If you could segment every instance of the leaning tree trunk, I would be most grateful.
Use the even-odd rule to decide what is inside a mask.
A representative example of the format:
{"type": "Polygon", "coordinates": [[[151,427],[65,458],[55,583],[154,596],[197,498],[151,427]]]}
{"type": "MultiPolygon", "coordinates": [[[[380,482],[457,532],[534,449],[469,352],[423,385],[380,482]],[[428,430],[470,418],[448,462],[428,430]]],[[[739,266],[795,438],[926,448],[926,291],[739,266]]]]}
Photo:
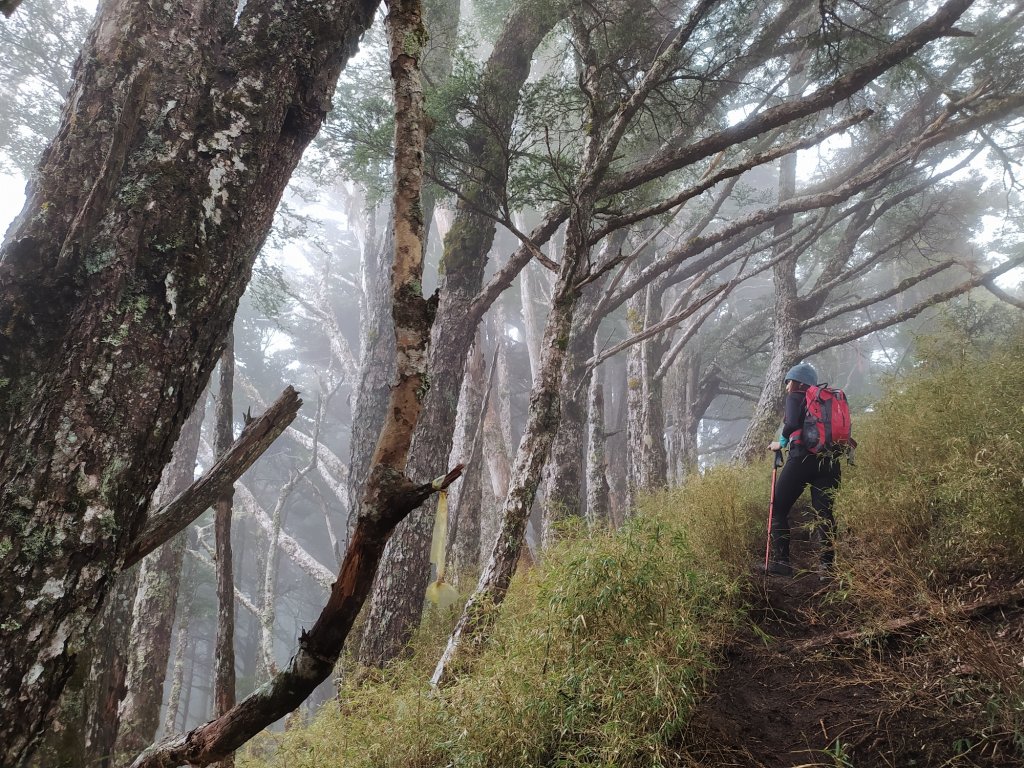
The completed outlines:
{"type": "MultiPolygon", "coordinates": [[[[586,235],[575,222],[570,222],[570,230],[576,234],[567,246],[561,273],[555,287],[542,345],[542,361],[537,380],[532,389],[526,429],[514,462],[509,490],[501,510],[500,527],[488,561],[435,670],[432,680],[434,686],[447,682],[453,673],[457,658],[485,631],[492,617],[493,608],[502,602],[509,586],[521,553],[528,518],[540,480],[542,470],[558,427],[560,404],[559,388],[567,343],[571,329],[577,291],[574,285],[587,248],[586,235]]],[[[579,206],[587,220],[592,200],[579,206]]]]}
{"type": "MultiPolygon", "coordinates": [[[[740,461],[749,462],[765,452],[780,421],[782,414],[784,377],[789,368],[797,362],[801,334],[796,271],[798,254],[794,253],[780,260],[773,268],[774,302],[771,354],[763,387],[750,421],[733,458],[740,461]]],[[[791,153],[780,160],[779,185],[779,198],[782,202],[794,196],[796,180],[796,153],[791,153]]],[[[776,223],[774,235],[777,239],[793,228],[793,215],[782,216],[776,223]]],[[[789,243],[781,239],[775,247],[775,256],[781,255],[789,243]]]]}
{"type": "MultiPolygon", "coordinates": [[[[539,2],[528,0],[513,10],[484,69],[480,89],[480,111],[489,116],[488,125],[476,124],[472,129],[478,138],[470,144],[480,148],[473,164],[479,167],[481,180],[468,182],[444,244],[441,266],[440,301],[432,327],[429,355],[430,384],[414,437],[410,458],[410,475],[427,476],[437,471],[439,458],[450,455],[457,404],[466,360],[476,329],[466,322],[471,304],[482,286],[484,269],[495,231],[494,220],[505,184],[505,149],[500,142],[511,131],[520,90],[529,73],[532,53],[555,23],[556,11],[539,2]]],[[[402,524],[388,543],[367,616],[365,630],[358,661],[368,665],[381,665],[395,657],[404,646],[422,614],[424,592],[429,576],[429,547],[435,507],[428,503],[402,524]]]]}
{"type": "Polygon", "coordinates": [[[75,69],[74,84],[55,140],[44,154],[24,206],[0,252],[0,492],[0,538],[8,549],[0,562],[0,580],[11,587],[0,596],[0,645],[0,764],[19,764],[45,730],[80,648],[142,521],[179,431],[220,355],[226,331],[290,174],[325,117],[338,75],[375,13],[375,0],[329,0],[323,3],[253,0],[242,5],[214,0],[156,4],[135,0],[103,2],[75,69]]]}

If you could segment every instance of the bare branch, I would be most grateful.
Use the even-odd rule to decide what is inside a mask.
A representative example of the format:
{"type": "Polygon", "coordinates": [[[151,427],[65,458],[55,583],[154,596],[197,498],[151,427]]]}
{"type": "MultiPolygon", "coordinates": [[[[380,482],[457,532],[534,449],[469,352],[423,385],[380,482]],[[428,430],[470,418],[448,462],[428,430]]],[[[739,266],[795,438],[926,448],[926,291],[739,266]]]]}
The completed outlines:
{"type": "Polygon", "coordinates": [[[829,321],[844,314],[865,308],[903,293],[913,286],[955,265],[956,260],[948,259],[901,281],[893,288],[876,295],[840,306],[830,311],[802,323],[800,327],[801,331],[805,331],[820,326],[829,321]]]}
{"type": "Polygon", "coordinates": [[[876,331],[884,329],[913,318],[929,307],[942,303],[982,285],[1000,275],[1023,264],[1024,256],[1019,256],[950,290],[932,295],[904,311],[892,315],[887,318],[862,326],[841,336],[833,337],[817,345],[799,351],[799,358],[808,358],[828,349],[856,340],[876,331]]]}
{"type": "Polygon", "coordinates": [[[1019,309],[1024,310],[1024,301],[1011,295],[999,287],[994,280],[986,280],[982,285],[991,293],[1001,300],[1019,309]]]}
{"type": "Polygon", "coordinates": [[[289,386],[263,415],[249,423],[228,451],[214,465],[179,496],[149,516],[142,531],[132,544],[121,568],[128,568],[187,526],[201,514],[261,456],[293,420],[302,404],[297,392],[289,386]]]}

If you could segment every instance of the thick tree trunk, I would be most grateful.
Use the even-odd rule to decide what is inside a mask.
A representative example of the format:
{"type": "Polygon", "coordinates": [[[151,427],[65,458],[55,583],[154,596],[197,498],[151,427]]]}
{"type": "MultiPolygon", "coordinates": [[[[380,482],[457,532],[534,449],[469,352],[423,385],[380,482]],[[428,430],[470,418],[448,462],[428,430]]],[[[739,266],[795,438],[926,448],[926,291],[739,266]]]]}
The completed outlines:
{"type": "MultiPolygon", "coordinates": [[[[138,587],[133,597],[132,619],[129,640],[131,649],[125,677],[124,694],[117,711],[116,740],[112,746],[116,764],[122,765],[153,740],[157,732],[165,677],[167,671],[187,534],[182,532],[144,558],[140,565],[122,575],[137,574],[138,587]]],[[[165,471],[160,491],[153,497],[155,505],[176,498],[192,484],[199,447],[206,402],[204,393],[183,428],[171,462],[165,471]]],[[[183,617],[178,621],[187,627],[188,619],[183,617]]],[[[188,610],[188,599],[181,603],[188,610]]]]}
{"type": "Polygon", "coordinates": [[[42,160],[23,209],[0,253],[0,377],[4,387],[0,405],[0,537],[10,547],[0,562],[0,580],[15,587],[0,596],[2,659],[0,663],[0,763],[18,764],[45,729],[81,646],[143,517],[185,418],[198,398],[221,351],[224,337],[289,175],[324,119],[338,74],[375,14],[374,0],[336,0],[319,4],[249,0],[235,19],[238,4],[206,0],[162,4],[115,0],[102,3],[78,64],[60,130],[42,160]]]}
{"type": "MultiPolygon", "coordinates": [[[[236,696],[235,654],[234,650],[235,596],[231,535],[234,487],[226,487],[214,507],[216,589],[218,610],[214,654],[214,716],[221,716],[235,705],[236,696]]],[[[218,457],[222,457],[229,451],[234,440],[233,406],[234,384],[234,331],[229,329],[227,343],[221,357],[219,382],[215,413],[215,447],[218,457]]],[[[233,754],[220,761],[221,768],[234,768],[233,754]]]]}
{"type": "MultiPolygon", "coordinates": [[[[484,69],[480,91],[481,111],[490,117],[489,125],[476,124],[478,153],[475,163],[482,171],[482,181],[468,183],[445,242],[441,266],[440,301],[433,324],[429,354],[430,384],[414,437],[408,472],[414,478],[437,473],[439,457],[449,456],[465,361],[476,329],[466,321],[470,307],[482,285],[484,269],[495,232],[494,219],[505,184],[505,142],[515,116],[519,92],[529,72],[532,54],[555,22],[556,11],[532,0],[517,7],[510,17],[484,69]]],[[[424,592],[429,576],[429,545],[433,524],[434,504],[426,504],[401,525],[387,546],[369,609],[358,659],[365,665],[383,665],[403,648],[422,613],[424,592]]]]}

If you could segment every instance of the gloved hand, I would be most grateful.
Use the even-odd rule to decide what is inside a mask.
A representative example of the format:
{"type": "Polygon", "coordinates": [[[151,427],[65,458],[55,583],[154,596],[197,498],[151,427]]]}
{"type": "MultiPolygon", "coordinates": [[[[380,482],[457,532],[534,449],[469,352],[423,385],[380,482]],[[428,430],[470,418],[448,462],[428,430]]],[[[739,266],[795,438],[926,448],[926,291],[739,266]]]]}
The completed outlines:
{"type": "Polygon", "coordinates": [[[768,451],[777,451],[781,450],[781,444],[777,441],[773,441],[768,447],[768,451]]]}

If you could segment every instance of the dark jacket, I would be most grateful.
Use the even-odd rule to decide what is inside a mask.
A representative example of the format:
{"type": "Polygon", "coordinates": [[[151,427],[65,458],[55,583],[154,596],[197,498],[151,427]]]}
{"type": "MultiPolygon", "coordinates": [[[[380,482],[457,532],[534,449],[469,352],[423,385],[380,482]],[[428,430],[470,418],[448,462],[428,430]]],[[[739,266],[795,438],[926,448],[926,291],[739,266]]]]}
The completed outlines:
{"type": "Polygon", "coordinates": [[[794,437],[799,439],[806,413],[806,395],[804,391],[795,391],[787,394],[785,402],[785,409],[783,425],[781,435],[790,440],[789,447],[791,456],[795,455],[800,456],[807,454],[807,450],[801,445],[793,442],[794,437]]]}

